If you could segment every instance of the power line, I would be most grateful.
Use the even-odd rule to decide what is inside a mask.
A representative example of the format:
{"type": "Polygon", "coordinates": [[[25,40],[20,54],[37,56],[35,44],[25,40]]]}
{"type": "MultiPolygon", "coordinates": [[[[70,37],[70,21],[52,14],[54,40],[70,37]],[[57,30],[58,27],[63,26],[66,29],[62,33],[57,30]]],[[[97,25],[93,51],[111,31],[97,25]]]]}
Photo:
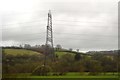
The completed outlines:
{"type": "Polygon", "coordinates": [[[27,39],[29,38],[25,39],[21,39],[24,40],[34,40],[39,39],[37,40],[42,39],[43,39],[42,35],[40,38],[31,38],[27,39]]]}
{"type": "MultiPolygon", "coordinates": [[[[59,25],[62,25],[66,27],[74,27],[72,26],[76,27],[75,26],[80,28],[81,27],[85,27],[81,25],[76,25],[64,24],[53,24],[54,26],[59,25]]],[[[14,27],[12,28],[3,28],[0,30],[6,30],[18,28],[23,28],[21,27],[14,27]]],[[[93,25],[91,29],[98,29],[102,28],[103,26],[96,27],[96,26],[93,28],[93,25]]],[[[32,26],[38,26],[43,25],[45,24],[41,24],[37,25],[31,25],[32,26]]],[[[23,26],[26,28],[25,26],[26,25],[20,25],[23,26]]],[[[31,28],[29,26],[30,26],[29,24],[28,27],[27,28],[31,28]]],[[[60,26],[56,26],[58,27],[60,26]]],[[[109,27],[110,27],[110,26],[109,25],[109,27]]],[[[112,27],[112,26],[111,25],[111,27],[112,27]]]]}
{"type": "Polygon", "coordinates": [[[5,16],[18,15],[22,15],[31,14],[35,13],[33,14],[37,13],[38,14],[42,12],[48,12],[45,10],[38,10],[34,11],[24,12],[14,13],[10,14],[12,13],[4,14],[5,16]]]}
{"type": "MultiPolygon", "coordinates": [[[[87,28],[88,29],[88,28],[91,28],[91,29],[100,29],[101,28],[101,29],[106,27],[113,27],[113,26],[110,26],[108,25],[108,26],[105,25],[97,25],[97,26],[93,25],[90,26],[90,25],[82,25],[82,24],[81,25],[73,25],[73,24],[53,24],[55,27],[56,25],[61,25],[67,27],[77,28],[78,26],[79,28],[87,28]]],[[[59,26],[56,26],[59,27],[59,26]]],[[[61,26],[60,27],[61,27],[61,26]]],[[[117,27],[116,27],[117,28],[117,27]]]]}
{"type": "MultiPolygon", "coordinates": [[[[94,36],[107,37],[105,38],[110,37],[117,37],[119,36],[107,35],[103,35],[97,34],[99,35],[95,34],[91,35],[89,34],[85,34],[81,33],[83,34],[77,34],[67,33],[62,33],[54,32],[54,34],[67,35],[71,35],[80,36],[81,38],[81,35],[84,36],[94,36]]],[[[44,33],[46,32],[42,32],[40,33],[31,33],[21,34],[24,35],[32,35],[44,33]]],[[[14,35],[14,36],[18,36],[19,37],[18,35],[14,35]]]]}
{"type": "MultiPolygon", "coordinates": [[[[38,40],[36,39],[40,40],[38,39],[43,39],[42,35],[40,38],[31,38],[27,39],[29,38],[25,39],[26,38],[22,39],[18,39],[23,41],[26,40],[30,40],[28,41],[33,40],[38,40]]],[[[2,41],[4,41],[3,39],[2,41]]],[[[12,39],[11,38],[11,40],[12,40],[12,39]]],[[[16,40],[17,40],[17,39],[16,38],[16,40]]]]}
{"type": "MultiPolygon", "coordinates": [[[[22,35],[35,35],[35,34],[39,34],[40,35],[41,33],[45,33],[45,32],[41,32],[41,33],[27,33],[27,34],[19,34],[17,35],[16,33],[14,36],[18,36],[19,37],[21,35],[22,36],[22,35]],[[18,35],[19,35],[19,36],[18,35]]],[[[13,37],[13,36],[12,37],[13,37]]]]}
{"type": "Polygon", "coordinates": [[[21,24],[32,23],[41,21],[45,21],[43,20],[40,19],[40,20],[29,21],[27,22],[15,23],[3,25],[0,25],[1,26],[5,26],[16,25],[21,24]]]}
{"type": "MultiPolygon", "coordinates": [[[[90,40],[97,41],[105,40],[107,39],[100,38],[96,38],[90,39],[92,38],[88,39],[90,38],[86,39],[79,38],[81,39],[77,38],[66,38],[68,37],[64,38],[54,38],[55,42],[57,40],[55,39],[59,40],[57,39],[62,40],[69,39],[69,41],[72,40],[70,41],[76,40],[80,40],[78,41],[83,40],[90,40]],[[97,39],[98,40],[96,40],[96,39],[97,39]]],[[[25,39],[26,38],[23,39],[19,39],[22,40],[33,40],[42,39],[46,37],[40,36],[42,38],[31,38],[27,39],[29,38],[25,39]]]]}
{"type": "MultiPolygon", "coordinates": [[[[78,34],[66,33],[56,33],[56,32],[53,34],[58,34],[63,35],[61,34],[66,35],[71,35],[80,36],[81,38],[81,35],[84,36],[94,36],[107,37],[105,38],[110,37],[117,37],[119,36],[106,35],[99,35],[93,34],[95,35],[86,34],[78,34]]],[[[42,32],[40,33],[33,33],[21,34],[21,36],[24,35],[34,35],[38,34],[41,35],[39,34],[44,33],[46,32],[42,32]]],[[[19,37],[17,34],[13,36],[18,36],[19,37]]],[[[4,35],[4,34],[3,33],[3,35],[4,35]]]]}
{"type": "MultiPolygon", "coordinates": [[[[71,20],[73,21],[69,20],[56,20],[54,21],[58,21],[69,22],[76,22],[89,23],[104,23],[106,22],[102,22],[90,21],[79,21],[71,20]]],[[[119,23],[115,23],[113,24],[117,24],[119,23]]]]}
{"type": "Polygon", "coordinates": [[[96,41],[102,41],[100,40],[104,41],[107,39],[101,39],[103,38],[99,39],[98,38],[90,39],[83,39],[73,38],[56,38],[54,39],[66,40],[64,39],[68,40],[69,39],[69,41],[74,41],[75,40],[79,41],[83,40],[96,41]]]}
{"type": "MultiPolygon", "coordinates": [[[[28,29],[35,28],[33,29],[38,28],[40,29],[45,27],[34,27],[37,26],[41,26],[39,25],[22,25],[22,27],[17,27],[5,28],[0,29],[1,30],[6,30],[4,31],[14,29],[20,29],[18,28],[23,29],[28,29]],[[30,28],[30,26],[31,26],[31,27],[30,28]]],[[[42,24],[40,25],[45,25],[43,24],[42,24]]]]}
{"type": "MultiPolygon", "coordinates": [[[[66,33],[59,33],[55,32],[55,34],[59,34],[72,35],[79,35],[77,36],[81,35],[85,36],[86,35],[91,35],[89,34],[85,34],[81,33],[83,34],[78,34],[66,33]]],[[[97,36],[110,37],[118,37],[118,36],[106,35],[98,35],[95,34],[91,36],[97,36]]]]}
{"type": "MultiPolygon", "coordinates": [[[[4,25],[0,25],[1,26],[6,26],[15,25],[28,23],[32,23],[42,21],[44,20],[35,20],[33,21],[24,22],[18,23],[8,24],[4,25]]],[[[65,24],[54,23],[53,25],[67,25],[69,24],[65,24]]],[[[83,23],[103,23],[101,22],[81,22],[83,23]]],[[[83,24],[79,25],[76,25],[70,24],[68,25],[70,26],[81,26],[83,24]]],[[[81,21],[67,21],[70,22],[79,22],[81,21]]],[[[118,24],[117,22],[116,24],[118,24]]],[[[58,21],[59,21],[59,20],[58,19],[58,21]]],[[[60,19],[60,21],[61,21],[61,20],[60,19]]],[[[64,22],[65,22],[65,21],[64,20],[64,22]]]]}
{"type": "MultiPolygon", "coordinates": [[[[75,22],[88,23],[103,23],[105,22],[101,22],[91,21],[77,21],[71,20],[73,21],[69,20],[55,20],[53,21],[57,21],[70,22],[75,22]]],[[[37,19],[37,20],[25,22],[17,23],[8,24],[4,25],[0,25],[1,26],[6,26],[18,24],[33,23],[34,22],[43,21],[47,19],[41,20],[42,19],[37,19]]],[[[119,24],[117,23],[116,23],[114,24],[119,24]]],[[[36,19],[36,18],[35,17],[35,19],[36,19]]],[[[109,22],[109,24],[110,24],[110,23],[109,22]]]]}

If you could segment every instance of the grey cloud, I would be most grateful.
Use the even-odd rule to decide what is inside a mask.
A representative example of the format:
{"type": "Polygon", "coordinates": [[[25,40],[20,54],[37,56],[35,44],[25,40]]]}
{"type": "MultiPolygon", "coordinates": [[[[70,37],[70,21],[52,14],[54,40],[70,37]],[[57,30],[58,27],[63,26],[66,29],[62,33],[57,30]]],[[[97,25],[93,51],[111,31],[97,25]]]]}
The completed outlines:
{"type": "Polygon", "coordinates": [[[117,32],[118,28],[117,23],[117,0],[92,0],[69,0],[71,1],[61,0],[58,1],[54,0],[50,0],[52,1],[47,0],[43,1],[44,0],[39,0],[37,4],[36,5],[35,9],[38,9],[38,11],[27,14],[21,15],[22,16],[16,15],[14,15],[6,17],[4,14],[3,19],[3,24],[5,25],[8,23],[20,23],[25,22],[36,21],[34,22],[23,24],[13,25],[6,27],[9,28],[15,27],[16,29],[4,30],[2,31],[3,35],[3,41],[7,41],[11,40],[22,43],[28,42],[32,44],[34,43],[38,44],[41,43],[41,44],[45,42],[47,19],[47,13],[49,9],[51,9],[53,18],[54,45],[59,44],[63,45],[63,47],[68,48],[75,48],[73,49],[80,48],[81,50],[110,49],[117,49],[117,39],[118,41],[117,32]],[[36,34],[30,35],[24,35],[26,34],[39,33],[43,32],[45,32],[40,35],[36,34]],[[72,35],[74,34],[82,34],[80,35],[72,35]],[[62,34],[63,33],[71,33],[69,34],[62,34]],[[36,39],[39,38],[42,37],[42,39],[36,39]],[[24,40],[26,39],[32,39],[30,40],[24,40]],[[64,21],[59,21],[59,20],[63,20],[64,21]],[[40,41],[35,41],[35,40],[39,40],[40,41]],[[57,34],[57,33],[61,33],[61,34],[57,34]]]}

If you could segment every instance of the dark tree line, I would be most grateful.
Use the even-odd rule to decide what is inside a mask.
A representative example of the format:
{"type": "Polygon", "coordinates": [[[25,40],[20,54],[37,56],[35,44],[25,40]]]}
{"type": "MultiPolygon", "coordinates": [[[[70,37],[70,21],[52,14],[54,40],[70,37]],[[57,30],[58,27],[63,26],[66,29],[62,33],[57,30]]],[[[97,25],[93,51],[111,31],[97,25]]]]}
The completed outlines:
{"type": "MultiPolygon", "coordinates": [[[[65,50],[66,54],[61,56],[62,57],[56,57],[56,61],[52,61],[48,58],[47,57],[46,73],[52,72],[54,76],[55,75],[64,75],[68,72],[79,72],[83,73],[85,72],[89,72],[89,75],[97,75],[102,73],[106,74],[108,72],[112,72],[113,74],[120,70],[120,59],[119,55],[112,55],[96,54],[98,53],[93,54],[85,55],[82,53],[75,52],[71,53],[73,51],[69,51],[65,50]],[[72,55],[73,54],[75,55],[72,55]]],[[[6,55],[3,48],[2,52],[3,54],[2,62],[3,64],[3,74],[20,73],[32,73],[34,75],[44,75],[42,74],[44,70],[43,64],[44,62],[44,55],[42,56],[36,55],[32,56],[24,55],[20,56],[6,55]]],[[[60,50],[61,49],[57,50],[60,51],[60,50]]]]}

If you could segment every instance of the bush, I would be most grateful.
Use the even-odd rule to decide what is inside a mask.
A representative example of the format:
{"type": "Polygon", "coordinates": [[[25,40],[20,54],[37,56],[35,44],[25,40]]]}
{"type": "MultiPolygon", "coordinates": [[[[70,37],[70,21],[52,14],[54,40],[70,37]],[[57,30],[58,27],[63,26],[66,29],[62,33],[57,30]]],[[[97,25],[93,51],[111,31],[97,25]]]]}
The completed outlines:
{"type": "Polygon", "coordinates": [[[48,74],[51,70],[52,69],[48,66],[41,65],[43,66],[39,66],[33,70],[32,75],[44,76],[48,75],[48,74]]]}

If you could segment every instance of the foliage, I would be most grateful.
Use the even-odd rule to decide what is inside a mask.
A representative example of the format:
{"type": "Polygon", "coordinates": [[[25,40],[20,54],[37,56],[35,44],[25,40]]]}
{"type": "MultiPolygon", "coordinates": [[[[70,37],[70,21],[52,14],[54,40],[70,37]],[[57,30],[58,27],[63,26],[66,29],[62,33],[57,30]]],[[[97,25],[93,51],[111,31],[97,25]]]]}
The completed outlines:
{"type": "Polygon", "coordinates": [[[59,51],[56,52],[54,53],[58,55],[58,58],[60,58],[65,55],[68,54],[73,55],[71,56],[75,56],[76,55],[70,52],[57,52],[59,51]]]}
{"type": "Polygon", "coordinates": [[[41,65],[43,66],[39,66],[34,69],[32,73],[32,75],[36,75],[43,76],[49,75],[48,74],[51,70],[52,69],[48,66],[41,65]]]}
{"type": "Polygon", "coordinates": [[[62,46],[59,44],[57,44],[55,48],[56,50],[57,51],[58,51],[62,50],[62,46]]]}
{"type": "Polygon", "coordinates": [[[78,61],[82,58],[81,57],[80,53],[77,53],[75,56],[75,60],[78,61]]]}
{"type": "Polygon", "coordinates": [[[89,72],[89,75],[97,75],[103,72],[105,73],[109,72],[113,72],[113,73],[117,72],[117,68],[119,64],[118,64],[119,59],[118,56],[114,55],[108,55],[96,54],[84,55],[80,53],[80,55],[77,54],[72,52],[55,52],[55,54],[59,57],[55,57],[57,58],[56,61],[51,61],[48,56],[47,59],[47,61],[46,70],[42,65],[44,61],[44,55],[37,52],[32,51],[23,49],[5,49],[4,48],[2,57],[3,56],[2,60],[3,64],[3,72],[4,74],[9,73],[7,74],[20,73],[33,73],[33,75],[48,75],[49,72],[52,72],[58,75],[64,75],[68,73],[69,72],[89,72]],[[40,65],[39,66],[39,67],[36,66],[40,65]]]}

